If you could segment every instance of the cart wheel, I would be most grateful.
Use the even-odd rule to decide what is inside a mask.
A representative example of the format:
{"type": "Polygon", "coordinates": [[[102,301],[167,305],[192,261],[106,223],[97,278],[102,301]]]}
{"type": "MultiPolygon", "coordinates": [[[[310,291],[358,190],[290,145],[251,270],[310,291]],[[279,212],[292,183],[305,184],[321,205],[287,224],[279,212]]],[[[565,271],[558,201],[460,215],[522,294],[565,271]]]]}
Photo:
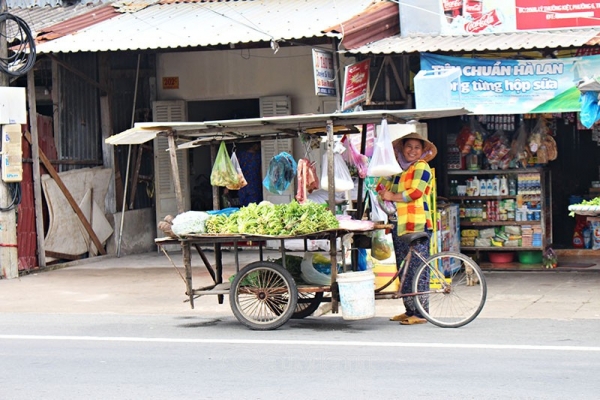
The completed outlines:
{"type": "Polygon", "coordinates": [[[298,298],[296,307],[291,319],[302,319],[307,317],[313,314],[318,308],[324,296],[323,292],[303,292],[298,294],[298,298]]]}
{"type": "Polygon", "coordinates": [[[245,267],[234,277],[229,294],[230,306],[235,316],[241,323],[254,330],[269,330],[278,328],[290,319],[296,308],[298,294],[293,277],[286,269],[276,263],[265,261],[259,261],[250,264],[245,267]]]}
{"type": "Polygon", "coordinates": [[[429,257],[426,263],[418,268],[413,281],[413,292],[422,294],[415,295],[415,306],[428,321],[440,327],[455,328],[468,324],[478,316],[485,303],[487,292],[485,279],[479,266],[470,258],[460,253],[450,252],[442,252],[429,257]]]}

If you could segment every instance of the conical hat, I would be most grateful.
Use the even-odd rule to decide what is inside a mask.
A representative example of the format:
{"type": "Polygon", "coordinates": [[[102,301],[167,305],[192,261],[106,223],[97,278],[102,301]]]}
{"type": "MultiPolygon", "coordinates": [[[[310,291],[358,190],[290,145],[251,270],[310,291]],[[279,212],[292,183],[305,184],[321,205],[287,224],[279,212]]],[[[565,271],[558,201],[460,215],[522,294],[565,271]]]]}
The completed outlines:
{"type": "Polygon", "coordinates": [[[415,132],[412,132],[393,141],[392,144],[395,150],[396,151],[400,151],[402,148],[403,141],[409,139],[415,139],[423,141],[424,145],[423,157],[421,158],[427,162],[431,161],[437,154],[437,147],[431,142],[427,139],[424,138],[419,134],[415,132]]]}

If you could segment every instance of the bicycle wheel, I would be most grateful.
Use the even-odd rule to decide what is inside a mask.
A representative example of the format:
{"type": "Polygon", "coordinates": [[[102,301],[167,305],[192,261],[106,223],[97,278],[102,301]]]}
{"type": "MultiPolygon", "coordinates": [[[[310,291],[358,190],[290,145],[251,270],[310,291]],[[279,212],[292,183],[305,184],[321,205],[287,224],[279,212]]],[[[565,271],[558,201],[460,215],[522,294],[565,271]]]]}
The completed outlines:
{"type": "Polygon", "coordinates": [[[296,309],[298,294],[293,277],[284,267],[272,262],[260,261],[249,264],[238,273],[232,283],[229,295],[231,308],[235,316],[241,323],[254,330],[269,330],[278,328],[289,320],[296,309]]]}
{"type": "Polygon", "coordinates": [[[307,317],[313,314],[318,308],[324,296],[323,292],[298,292],[298,298],[296,308],[294,312],[291,317],[293,319],[302,319],[307,317]]]}
{"type": "Polygon", "coordinates": [[[419,312],[430,322],[440,327],[454,328],[463,326],[474,320],[483,308],[487,294],[487,286],[481,270],[477,264],[470,258],[460,253],[450,252],[442,252],[429,257],[426,263],[419,267],[413,280],[413,292],[418,293],[415,297],[415,305],[419,312]]]}

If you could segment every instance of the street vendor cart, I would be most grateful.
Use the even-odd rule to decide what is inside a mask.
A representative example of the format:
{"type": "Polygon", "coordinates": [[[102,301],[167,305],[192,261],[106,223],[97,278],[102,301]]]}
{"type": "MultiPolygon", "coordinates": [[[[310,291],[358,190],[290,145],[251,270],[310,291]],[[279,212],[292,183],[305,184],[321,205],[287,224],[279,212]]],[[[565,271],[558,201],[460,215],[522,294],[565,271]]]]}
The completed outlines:
{"type": "MultiPolygon", "coordinates": [[[[232,311],[238,320],[250,328],[264,330],[277,328],[293,317],[302,318],[313,313],[324,298],[324,293],[330,293],[326,300],[331,301],[332,312],[337,314],[339,305],[337,261],[338,253],[337,240],[344,235],[354,236],[355,247],[369,246],[368,233],[373,230],[390,227],[373,224],[370,228],[355,230],[335,229],[296,236],[271,236],[240,234],[220,235],[202,234],[176,238],[170,237],[156,239],[156,243],[170,259],[165,246],[176,245],[181,246],[185,273],[186,294],[192,307],[197,296],[217,295],[221,303],[224,296],[228,294],[232,311]],[[284,241],[290,239],[327,239],[330,245],[331,281],[330,285],[298,285],[285,267],[286,254],[284,241]],[[191,247],[197,250],[214,282],[211,286],[194,289],[191,270],[191,247]],[[231,284],[223,282],[222,272],[221,247],[223,243],[233,244],[237,271],[235,278],[231,284]],[[240,267],[237,252],[239,242],[259,242],[259,260],[240,267]],[[263,259],[262,246],[266,240],[281,240],[282,265],[263,259]],[[215,246],[215,267],[211,265],[201,249],[205,246],[215,246]]],[[[175,152],[197,146],[218,144],[222,141],[238,143],[245,141],[269,140],[284,137],[295,137],[302,132],[326,136],[327,154],[328,200],[330,211],[335,214],[335,188],[333,152],[334,134],[361,133],[365,144],[366,124],[379,124],[384,118],[390,123],[404,123],[410,120],[420,120],[466,114],[465,109],[420,111],[406,110],[367,111],[353,113],[305,115],[207,122],[136,123],[134,128],[108,138],[106,142],[114,145],[143,143],[161,134],[168,137],[172,173],[179,213],[185,212],[175,152]]],[[[474,303],[467,314],[452,320],[433,317],[429,320],[440,326],[454,327],[463,325],[471,321],[479,314],[485,300],[486,287],[479,267],[470,259],[458,253],[452,253],[433,259],[428,267],[426,259],[423,270],[429,275],[433,271],[431,279],[439,295],[458,294],[452,291],[452,279],[457,284],[459,271],[466,286],[472,286],[475,281],[479,286],[472,298],[460,300],[474,303]]],[[[364,206],[361,198],[363,181],[359,180],[357,204],[357,214],[362,215],[364,206]]],[[[429,307],[432,290],[422,295],[422,307],[429,307]]],[[[216,211],[219,207],[218,188],[213,188],[213,205],[216,211]]],[[[399,296],[399,293],[377,290],[378,296],[399,296]]],[[[417,239],[419,235],[407,238],[407,244],[417,239]]],[[[355,265],[350,265],[349,270],[355,269],[355,265]]]]}

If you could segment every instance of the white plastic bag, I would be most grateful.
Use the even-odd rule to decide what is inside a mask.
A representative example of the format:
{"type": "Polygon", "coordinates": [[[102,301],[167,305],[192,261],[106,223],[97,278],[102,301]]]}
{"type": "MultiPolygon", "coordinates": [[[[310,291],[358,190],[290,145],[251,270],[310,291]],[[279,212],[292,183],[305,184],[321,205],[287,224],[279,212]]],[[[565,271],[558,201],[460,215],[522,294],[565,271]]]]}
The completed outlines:
{"type": "Polygon", "coordinates": [[[382,208],[377,200],[377,195],[373,191],[369,191],[369,198],[371,210],[371,221],[382,221],[384,224],[388,222],[388,215],[382,208]]]}
{"type": "Polygon", "coordinates": [[[303,280],[307,283],[317,284],[322,285],[331,285],[331,276],[322,273],[316,270],[313,265],[313,253],[306,252],[303,259],[301,263],[301,276],[303,280]]]}
{"type": "Polygon", "coordinates": [[[188,234],[199,234],[206,233],[206,229],[205,225],[206,221],[210,216],[208,213],[201,211],[187,211],[176,216],[172,222],[172,232],[178,236],[184,236],[188,234]]]}
{"type": "MultiPolygon", "coordinates": [[[[347,166],[341,155],[335,152],[334,157],[334,184],[336,192],[346,192],[354,189],[354,181],[353,181],[347,166]]],[[[328,190],[327,154],[324,154],[321,166],[321,177],[320,181],[321,189],[328,190]]]]}
{"type": "Polygon", "coordinates": [[[381,126],[381,131],[375,141],[373,156],[370,161],[367,173],[368,176],[377,177],[382,177],[394,175],[401,173],[402,170],[396,158],[389,131],[387,120],[383,119],[381,126]]]}

